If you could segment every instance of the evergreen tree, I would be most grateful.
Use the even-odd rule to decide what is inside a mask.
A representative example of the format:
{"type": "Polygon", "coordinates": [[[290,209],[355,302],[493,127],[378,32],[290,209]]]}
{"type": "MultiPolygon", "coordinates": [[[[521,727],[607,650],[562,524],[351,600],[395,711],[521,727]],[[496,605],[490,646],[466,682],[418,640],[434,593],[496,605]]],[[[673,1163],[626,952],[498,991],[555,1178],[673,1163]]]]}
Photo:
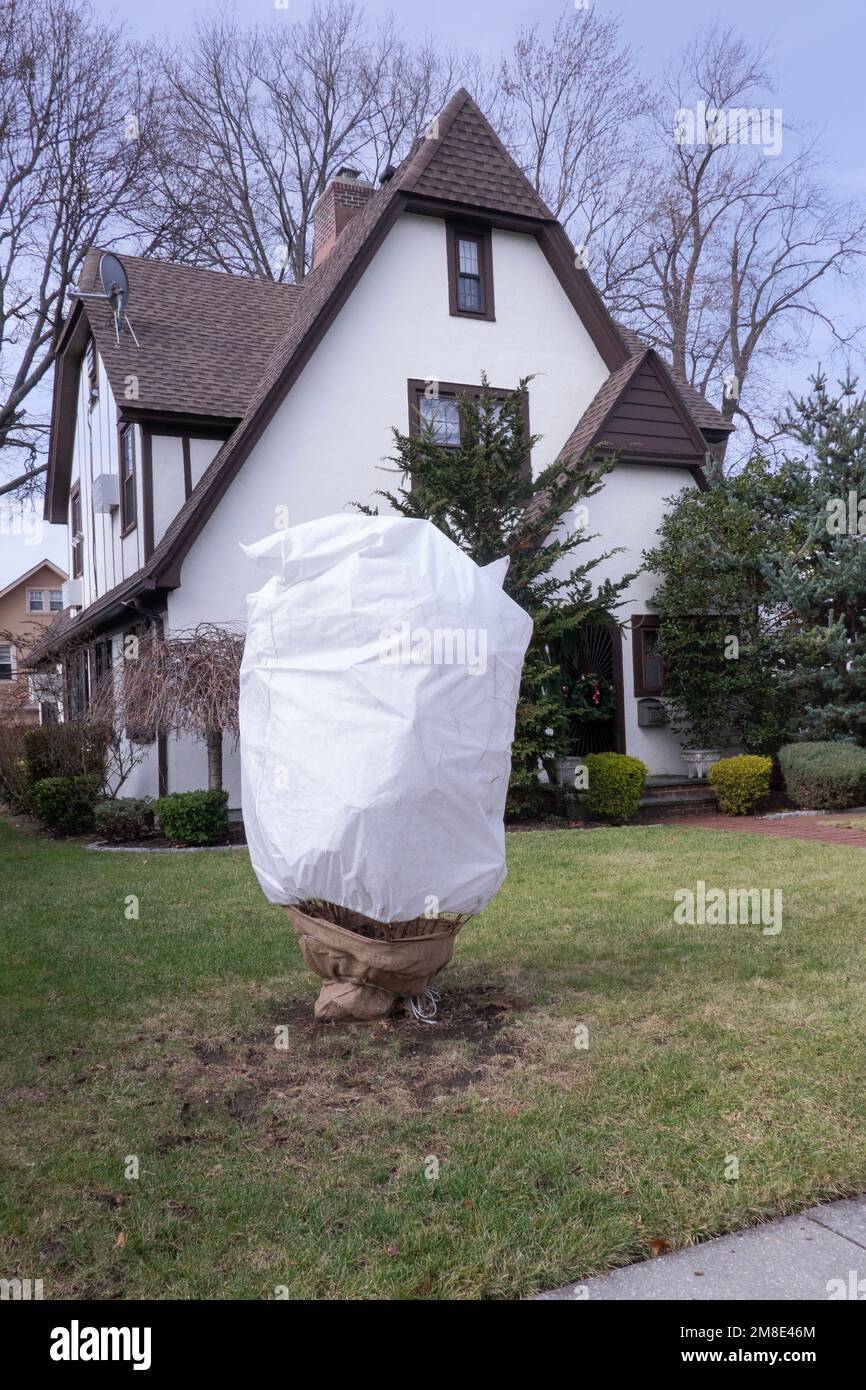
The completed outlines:
{"type": "Polygon", "coordinates": [[[660,619],[659,653],[665,662],[665,697],[674,730],[695,747],[741,747],[751,753],[773,753],[790,735],[796,720],[798,663],[789,637],[785,602],[774,595],[772,575],[789,551],[803,540],[807,530],[803,515],[810,496],[808,469],[795,460],[774,471],[764,459],[753,458],[739,474],[719,481],[709,492],[686,488],[673,498],[660,527],[658,545],[644,556],[647,567],[661,576],[653,602],[660,619]]]}
{"type": "Polygon", "coordinates": [[[806,448],[812,486],[807,539],[779,566],[772,581],[776,598],[790,609],[789,648],[801,670],[799,681],[805,692],[800,734],[815,739],[850,738],[866,746],[866,396],[858,392],[856,378],[841,382],[838,396],[829,394],[824,376],[811,378],[811,392],[788,409],[784,423],[787,434],[806,448]]]}
{"type": "MultiPolygon", "coordinates": [[[[567,473],[556,463],[533,479],[526,461],[539,436],[527,436],[523,405],[528,378],[503,400],[493,396],[484,377],[479,398],[458,397],[461,427],[459,447],[444,447],[437,439],[434,425],[423,421],[416,436],[394,430],[395,454],[390,461],[400,480],[395,490],[379,490],[379,494],[402,516],[428,519],[481,566],[507,555],[510,562],[503,589],[533,617],[534,633],[526,656],[518,705],[508,805],[509,814],[520,818],[538,813],[544,793],[538,779],[539,764],[551,769],[555,758],[569,754],[569,721],[580,715],[566,699],[554,654],[559,639],[586,623],[607,622],[633,575],[616,584],[606,580],[594,590],[590,572],[613,551],[579,565],[570,560],[578,547],[593,538],[584,527],[571,523],[576,507],[599,491],[612,463],[591,466],[587,463],[567,473]]],[[[595,713],[587,698],[586,717],[595,713]]]]}

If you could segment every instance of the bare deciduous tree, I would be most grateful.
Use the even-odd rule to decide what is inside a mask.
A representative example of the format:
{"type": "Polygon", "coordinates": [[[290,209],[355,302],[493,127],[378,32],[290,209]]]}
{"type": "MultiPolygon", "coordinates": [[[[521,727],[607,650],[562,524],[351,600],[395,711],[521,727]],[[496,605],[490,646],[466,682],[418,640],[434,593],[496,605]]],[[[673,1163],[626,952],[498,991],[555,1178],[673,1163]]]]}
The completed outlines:
{"type": "Polygon", "coordinates": [[[410,49],[389,19],[370,34],[361,9],[346,0],[331,0],[304,20],[276,19],[253,29],[225,16],[197,24],[192,41],[161,60],[170,133],[154,201],[164,233],[164,249],[176,258],[247,274],[301,281],[309,265],[311,210],[339,165],[355,165],[372,178],[399,158],[443,103],[454,80],[453,60],[429,43],[410,49]]]}
{"type": "Polygon", "coordinates": [[[834,196],[824,175],[814,141],[787,151],[796,136],[783,111],[780,126],[775,118],[764,51],[750,46],[727,30],[714,28],[690,42],[677,69],[668,73],[656,97],[650,122],[640,226],[644,229],[646,256],[635,256],[636,272],[617,284],[616,309],[730,419],[738,415],[754,437],[766,439],[765,422],[769,414],[763,389],[775,366],[801,359],[819,322],[839,345],[851,343],[857,325],[845,325],[826,311],[831,284],[852,278],[860,267],[866,223],[862,207],[834,196]],[[676,139],[677,112],[695,113],[695,138],[690,140],[684,119],[676,139]],[[700,116],[710,114],[708,135],[703,135],[700,116]]]}
{"type": "Polygon", "coordinates": [[[531,181],[567,228],[611,310],[655,346],[730,419],[738,415],[752,437],[762,437],[773,414],[769,397],[777,366],[801,358],[820,323],[838,346],[854,342],[858,324],[844,324],[828,310],[831,290],[858,270],[866,227],[862,207],[833,195],[814,141],[792,144],[797,135],[783,112],[785,153],[773,157],[760,147],[718,139],[692,144],[676,138],[676,112],[699,107],[759,116],[768,105],[770,82],[766,53],[719,27],[698,34],[648,96],[615,21],[585,10],[559,18],[546,38],[537,24],[519,34],[513,52],[494,75],[481,69],[474,80],[476,93],[531,181]]]}
{"type": "Polygon", "coordinates": [[[114,240],[142,195],[150,150],[148,127],[151,97],[116,28],[97,21],[82,0],[0,0],[0,492],[28,496],[40,485],[47,431],[47,385],[63,317],[67,290],[74,284],[89,244],[114,240]]]}
{"type": "Polygon", "coordinates": [[[633,140],[638,121],[648,112],[648,89],[638,73],[633,53],[620,37],[621,21],[589,10],[567,12],[555,22],[548,38],[537,23],[519,32],[511,54],[502,59],[494,80],[476,82],[479,101],[531,182],[583,253],[582,260],[601,292],[609,292],[633,271],[631,253],[642,254],[636,238],[639,215],[637,189],[642,171],[633,140]]]}
{"type": "Polygon", "coordinates": [[[155,629],[142,639],[135,655],[113,671],[91,701],[91,719],[117,727],[139,732],[185,734],[203,738],[207,746],[209,788],[222,787],[222,744],[223,730],[237,737],[239,675],[244,636],[229,628],[209,623],[167,635],[155,629]]]}

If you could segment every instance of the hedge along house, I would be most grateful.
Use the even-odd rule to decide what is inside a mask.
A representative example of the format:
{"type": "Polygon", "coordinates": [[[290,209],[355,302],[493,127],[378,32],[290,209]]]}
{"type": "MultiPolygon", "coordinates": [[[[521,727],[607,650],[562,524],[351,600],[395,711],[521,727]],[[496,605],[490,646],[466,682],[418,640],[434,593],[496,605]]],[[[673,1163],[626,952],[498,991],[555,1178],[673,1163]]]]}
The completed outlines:
{"type": "MultiPolygon", "coordinates": [[[[120,663],[123,634],[159,623],[167,633],[210,623],[243,625],[246,594],[261,582],[238,544],[373,498],[392,447],[391,427],[411,430],[427,419],[445,445],[456,440],[458,394],[478,391],[482,371],[499,392],[532,375],[526,405],[531,432],[540,436],[530,463],[536,472],[556,460],[575,468],[586,454],[616,454],[619,461],[590,507],[588,553],[622,548],[594,573],[617,577],[637,567],[642,550],[652,544],[667,498],[681,488],[703,486],[705,453],[725,441],[729,422],[638,339],[611,319],[566,236],[465,91],[458,91],[402,164],[375,189],[345,168],[329,183],[314,211],[313,268],[300,287],[122,256],[130,286],[129,312],[140,347],[124,332],[117,343],[110,307],[96,299],[77,300],[64,327],[56,373],[45,516],[70,526],[70,574],[65,609],[40,647],[43,658],[67,655],[67,707],[72,714],[87,702],[89,681],[109,662],[120,663]]],[[[586,673],[608,681],[616,696],[611,720],[578,734],[576,752],[603,745],[641,756],[656,773],[682,773],[679,744],[667,727],[647,723],[663,677],[653,653],[652,575],[640,575],[620,612],[627,630],[594,633],[585,655],[586,673]]],[[[171,737],[155,739],[125,792],[155,794],[207,785],[204,743],[171,737]]],[[[231,807],[239,806],[238,758],[226,747],[224,766],[231,807]]],[[[94,288],[100,252],[87,256],[80,289],[94,288]]]]}

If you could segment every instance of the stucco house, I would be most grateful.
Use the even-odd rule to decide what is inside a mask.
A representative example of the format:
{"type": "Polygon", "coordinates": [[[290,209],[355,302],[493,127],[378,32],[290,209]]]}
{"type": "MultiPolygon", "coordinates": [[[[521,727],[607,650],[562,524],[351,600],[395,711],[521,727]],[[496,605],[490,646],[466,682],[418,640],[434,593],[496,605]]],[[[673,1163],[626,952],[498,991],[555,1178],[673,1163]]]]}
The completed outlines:
{"type": "Polygon", "coordinates": [[[62,586],[67,577],[66,573],[47,558],[42,558],[0,590],[0,719],[18,723],[35,724],[55,718],[55,703],[40,701],[38,687],[22,668],[31,648],[40,635],[62,611],[62,586]]]}
{"type": "MultiPolygon", "coordinates": [[[[122,634],[159,621],[169,633],[204,622],[243,624],[246,594],[262,583],[238,544],[370,499],[387,478],[380,468],[392,450],[391,428],[412,430],[426,417],[447,444],[459,427],[455,396],[478,390],[482,371],[499,392],[532,375],[527,402],[535,471],[557,460],[571,467],[589,451],[620,458],[589,510],[596,553],[622,547],[595,575],[628,573],[653,541],[666,498],[683,488],[703,486],[706,451],[721,446],[731,427],[724,417],[632,333],[612,320],[562,228],[517,167],[471,98],[461,89],[406,159],[374,189],[349,168],[338,172],[314,210],[313,268],[301,285],[277,284],[151,260],[121,257],[131,287],[128,313],[135,332],[117,335],[107,302],[77,298],[64,327],[56,371],[45,515],[52,522],[69,522],[70,570],[63,612],[43,644],[44,656],[67,656],[68,710],[81,708],[94,673],[119,660],[122,634]]],[[[679,744],[668,727],[653,723],[662,675],[653,651],[652,576],[644,574],[631,587],[625,607],[626,632],[601,635],[592,659],[616,685],[616,714],[596,738],[643,758],[655,773],[683,773],[679,744]]],[[[201,741],[156,739],[125,793],[154,794],[206,786],[206,754],[201,741]]],[[[239,766],[226,741],[224,766],[231,807],[239,806],[239,766]]],[[[87,255],[80,289],[95,289],[100,252],[87,255]]]]}

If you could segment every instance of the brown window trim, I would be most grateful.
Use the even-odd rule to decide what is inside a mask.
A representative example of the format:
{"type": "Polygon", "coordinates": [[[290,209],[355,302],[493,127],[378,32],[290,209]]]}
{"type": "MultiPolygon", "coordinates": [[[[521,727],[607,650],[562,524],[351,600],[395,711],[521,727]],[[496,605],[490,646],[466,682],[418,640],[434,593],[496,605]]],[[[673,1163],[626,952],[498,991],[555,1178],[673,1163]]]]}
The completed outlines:
{"type": "Polygon", "coordinates": [[[646,679],[646,663],[644,641],[644,633],[648,631],[659,632],[659,619],[657,615],[634,614],[631,621],[634,684],[634,693],[635,697],[658,696],[664,692],[664,670],[662,666],[662,683],[658,685],[649,684],[646,679]]]}
{"type": "Polygon", "coordinates": [[[81,498],[80,483],[76,482],[70,490],[69,507],[69,522],[71,549],[71,565],[73,578],[79,578],[83,577],[83,514],[81,506],[81,498]],[[76,543],[75,538],[76,531],[74,523],[76,502],[78,506],[80,529],[82,539],[76,543]]]}
{"type": "Polygon", "coordinates": [[[492,252],[492,235],[490,227],[451,223],[446,223],[447,253],[450,315],[478,320],[495,321],[495,309],[492,252]],[[458,275],[459,271],[458,242],[460,237],[475,239],[479,244],[479,259],[482,308],[477,311],[458,307],[458,275]]]}
{"type": "Polygon", "coordinates": [[[121,522],[120,539],[124,538],[136,529],[138,521],[137,468],[134,428],[131,424],[120,424],[118,428],[120,500],[120,512],[121,522]],[[132,470],[133,492],[135,499],[135,514],[131,522],[127,520],[125,499],[126,493],[124,471],[124,437],[128,432],[132,443],[132,470]]]}
{"type": "MultiPolygon", "coordinates": [[[[417,397],[419,393],[423,394],[432,378],[426,379],[408,379],[407,385],[408,393],[409,437],[416,437],[420,432],[420,419],[417,403],[417,397]]],[[[437,381],[438,396],[455,397],[461,395],[474,399],[481,397],[483,387],[479,384],[456,383],[441,381],[437,381]]],[[[531,438],[528,391],[524,390],[522,394],[524,429],[527,440],[531,438]]],[[[497,398],[504,398],[513,393],[516,388],[500,388],[493,386],[487,386],[488,393],[497,398]]],[[[524,464],[524,471],[531,476],[531,451],[528,450],[524,464]]]]}

